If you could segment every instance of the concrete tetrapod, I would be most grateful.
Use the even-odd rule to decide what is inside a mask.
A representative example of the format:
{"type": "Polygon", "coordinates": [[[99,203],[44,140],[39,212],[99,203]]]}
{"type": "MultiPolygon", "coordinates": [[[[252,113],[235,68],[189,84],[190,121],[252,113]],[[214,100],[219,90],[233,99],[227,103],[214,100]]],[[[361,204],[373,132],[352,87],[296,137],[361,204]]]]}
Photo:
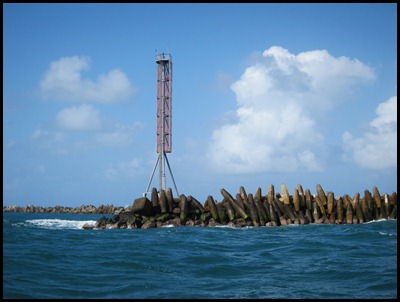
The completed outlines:
{"type": "MultiPolygon", "coordinates": [[[[133,216],[129,216],[129,223],[122,215],[129,212],[121,212],[121,218],[115,217],[106,223],[109,227],[118,228],[128,227],[131,222],[135,221],[132,227],[144,228],[157,227],[169,223],[174,225],[201,226],[214,226],[219,224],[239,227],[248,226],[285,226],[289,224],[306,224],[311,223],[322,224],[357,224],[379,219],[397,219],[397,193],[381,195],[375,186],[373,190],[374,196],[367,190],[363,191],[365,197],[361,198],[359,193],[355,193],[353,199],[347,194],[335,198],[334,193],[330,192],[326,195],[321,186],[317,185],[318,194],[313,195],[307,188],[303,194],[303,189],[299,184],[293,191],[292,197],[286,193],[286,184],[282,184],[283,194],[277,193],[272,197],[273,185],[270,185],[267,195],[263,195],[260,187],[256,188],[255,198],[251,192],[246,195],[245,187],[240,187],[235,199],[233,199],[231,194],[222,187],[221,192],[223,199],[219,204],[210,194],[203,207],[193,196],[180,195],[178,199],[173,199],[172,194],[169,190],[157,192],[153,187],[151,201],[146,198],[136,199],[130,210],[133,216]],[[173,200],[172,204],[167,200],[173,200]]],[[[100,225],[104,225],[104,219],[100,225]]]]}

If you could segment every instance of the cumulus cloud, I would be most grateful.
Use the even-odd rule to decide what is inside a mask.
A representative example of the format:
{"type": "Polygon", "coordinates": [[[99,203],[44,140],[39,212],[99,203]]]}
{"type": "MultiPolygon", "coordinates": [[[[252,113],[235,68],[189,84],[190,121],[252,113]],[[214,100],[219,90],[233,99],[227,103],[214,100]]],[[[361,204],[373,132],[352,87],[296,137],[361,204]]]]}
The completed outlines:
{"type": "Polygon", "coordinates": [[[322,171],[325,165],[319,153],[324,147],[324,137],[318,127],[318,117],[330,109],[355,85],[373,80],[375,76],[373,70],[358,60],[345,57],[334,58],[325,50],[317,50],[305,52],[296,55],[279,46],[273,46],[263,52],[262,56],[246,69],[240,79],[231,85],[231,89],[235,93],[237,102],[236,120],[227,122],[214,130],[208,153],[211,166],[215,169],[231,173],[248,173],[272,171],[295,171],[301,169],[315,171],[322,171]]]}
{"type": "Polygon", "coordinates": [[[105,74],[100,74],[96,81],[82,78],[82,72],[90,69],[89,60],[87,57],[74,56],[72,57],[63,57],[56,61],[51,62],[50,66],[44,75],[39,85],[45,97],[53,97],[59,99],[73,101],[87,101],[110,102],[127,99],[133,93],[134,88],[125,74],[120,69],[114,69],[105,74]]]}
{"type": "Polygon", "coordinates": [[[71,130],[99,130],[101,127],[101,122],[98,111],[89,105],[83,104],[81,106],[75,107],[66,108],[60,111],[57,115],[56,119],[58,126],[64,129],[71,130]]]}
{"type": "Polygon", "coordinates": [[[380,104],[376,109],[377,117],[372,120],[369,124],[369,128],[363,133],[362,137],[355,138],[349,132],[345,132],[342,137],[345,150],[350,153],[350,157],[360,166],[365,168],[378,170],[377,169],[393,168],[397,167],[397,96],[393,96],[386,101],[380,104]]]}

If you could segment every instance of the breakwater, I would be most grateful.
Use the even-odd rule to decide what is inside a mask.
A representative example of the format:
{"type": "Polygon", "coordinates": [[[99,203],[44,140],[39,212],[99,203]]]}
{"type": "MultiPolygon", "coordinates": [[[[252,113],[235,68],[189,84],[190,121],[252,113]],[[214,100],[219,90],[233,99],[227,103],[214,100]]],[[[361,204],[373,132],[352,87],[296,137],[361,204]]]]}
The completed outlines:
{"type": "Polygon", "coordinates": [[[132,206],[126,207],[116,207],[112,205],[101,205],[97,207],[90,205],[83,205],[79,207],[66,207],[62,206],[44,207],[30,205],[23,207],[13,205],[3,207],[3,212],[61,213],[78,214],[113,214],[111,218],[102,217],[93,225],[86,225],[82,228],[88,229],[99,228],[155,228],[169,225],[178,226],[213,226],[224,225],[236,227],[255,226],[283,226],[291,224],[307,224],[311,223],[322,224],[358,224],[374,220],[389,219],[397,219],[397,192],[381,195],[377,187],[373,187],[372,193],[366,189],[362,197],[358,192],[352,197],[348,195],[340,196],[334,196],[333,192],[325,193],[321,185],[316,185],[316,193],[312,195],[309,189],[304,190],[300,184],[290,195],[285,183],[281,185],[280,192],[276,192],[272,183],[265,195],[259,186],[254,193],[246,193],[245,188],[241,186],[235,196],[221,188],[222,202],[217,202],[211,195],[202,203],[192,196],[182,194],[178,197],[174,197],[171,188],[159,192],[156,188],[152,188],[150,199],[146,197],[141,197],[134,200],[132,206]]]}
{"type": "Polygon", "coordinates": [[[14,205],[8,206],[3,206],[3,212],[12,212],[35,213],[56,213],[79,214],[112,214],[116,215],[124,211],[129,211],[131,207],[123,208],[125,207],[116,207],[112,205],[101,205],[98,207],[91,205],[82,205],[79,207],[66,207],[58,205],[54,207],[45,207],[30,205],[23,207],[14,205]]]}
{"type": "Polygon", "coordinates": [[[381,195],[377,187],[373,188],[372,193],[366,189],[362,198],[358,192],[352,198],[348,195],[335,197],[333,192],[325,193],[321,185],[316,185],[316,194],[311,194],[309,189],[303,190],[301,185],[294,189],[291,196],[285,184],[281,184],[281,193],[275,193],[274,185],[270,185],[267,193],[263,195],[259,186],[254,194],[247,194],[243,186],[235,196],[221,188],[222,202],[217,202],[212,196],[208,196],[203,204],[193,197],[182,194],[178,197],[173,196],[171,188],[158,192],[156,188],[152,189],[150,199],[145,196],[134,200],[132,207],[129,211],[124,211],[110,218],[103,217],[97,221],[95,225],[84,225],[86,229],[97,228],[103,229],[110,228],[155,228],[172,225],[177,226],[212,226],[225,225],[234,227],[259,226],[285,226],[291,224],[307,224],[311,223],[322,224],[357,224],[379,219],[397,219],[397,193],[381,195]]]}

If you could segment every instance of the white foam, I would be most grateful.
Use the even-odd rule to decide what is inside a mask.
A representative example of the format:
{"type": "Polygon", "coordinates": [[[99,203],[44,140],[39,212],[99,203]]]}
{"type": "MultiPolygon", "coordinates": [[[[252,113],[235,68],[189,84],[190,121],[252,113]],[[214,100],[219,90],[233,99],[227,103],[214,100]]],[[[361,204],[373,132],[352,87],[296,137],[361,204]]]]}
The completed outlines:
{"type": "Polygon", "coordinates": [[[174,225],[173,224],[170,224],[161,226],[163,228],[167,228],[174,227],[174,225]]]}
{"type": "Polygon", "coordinates": [[[373,220],[366,222],[365,223],[365,224],[374,223],[378,222],[387,221],[387,219],[379,219],[377,220],[373,220]]]}
{"type": "Polygon", "coordinates": [[[379,234],[385,236],[397,236],[397,234],[386,233],[384,232],[379,231],[379,234]]]}
{"type": "Polygon", "coordinates": [[[51,219],[35,219],[31,220],[27,220],[26,222],[30,224],[32,224],[36,226],[48,229],[82,229],[83,225],[87,224],[86,223],[90,224],[95,225],[97,221],[91,220],[80,221],[76,220],[51,219]]]}

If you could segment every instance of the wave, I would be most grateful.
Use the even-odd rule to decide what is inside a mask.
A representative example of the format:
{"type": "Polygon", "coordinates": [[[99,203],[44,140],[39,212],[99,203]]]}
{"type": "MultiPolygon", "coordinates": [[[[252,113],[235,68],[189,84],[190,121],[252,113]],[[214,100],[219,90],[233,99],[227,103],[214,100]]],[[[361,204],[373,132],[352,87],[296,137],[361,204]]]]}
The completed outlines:
{"type": "Polygon", "coordinates": [[[379,231],[379,234],[385,236],[397,236],[397,234],[388,233],[379,231]]]}
{"type": "Polygon", "coordinates": [[[166,228],[175,227],[173,224],[169,224],[167,225],[163,225],[162,228],[166,228]]]}
{"type": "MultiPolygon", "coordinates": [[[[388,221],[388,219],[379,219],[377,220],[373,220],[366,222],[362,223],[365,224],[375,223],[379,222],[388,221]]],[[[394,219],[389,219],[392,220],[396,220],[394,219]]]]}
{"type": "Polygon", "coordinates": [[[26,220],[27,224],[42,228],[51,229],[82,229],[83,225],[87,223],[95,225],[97,221],[93,220],[87,220],[83,221],[79,220],[74,220],[54,219],[35,219],[31,220],[26,220]]]}
{"type": "MultiPolygon", "coordinates": [[[[82,229],[83,225],[88,224],[96,225],[97,220],[77,220],[55,219],[30,219],[32,220],[27,220],[23,223],[19,222],[13,224],[16,226],[23,226],[21,225],[29,226],[33,226],[41,228],[52,229],[82,229]]],[[[214,227],[218,228],[241,229],[248,229],[255,228],[252,226],[248,226],[240,228],[235,227],[227,225],[217,225],[214,227]]],[[[388,220],[385,219],[381,219],[377,220],[373,220],[368,222],[364,222],[363,224],[367,224],[378,223],[383,222],[388,220]]],[[[289,224],[288,227],[301,227],[302,225],[289,224]]],[[[163,228],[170,228],[175,226],[171,224],[163,226],[163,228]]],[[[321,226],[325,226],[327,224],[316,224],[312,223],[311,225],[321,226]]]]}

